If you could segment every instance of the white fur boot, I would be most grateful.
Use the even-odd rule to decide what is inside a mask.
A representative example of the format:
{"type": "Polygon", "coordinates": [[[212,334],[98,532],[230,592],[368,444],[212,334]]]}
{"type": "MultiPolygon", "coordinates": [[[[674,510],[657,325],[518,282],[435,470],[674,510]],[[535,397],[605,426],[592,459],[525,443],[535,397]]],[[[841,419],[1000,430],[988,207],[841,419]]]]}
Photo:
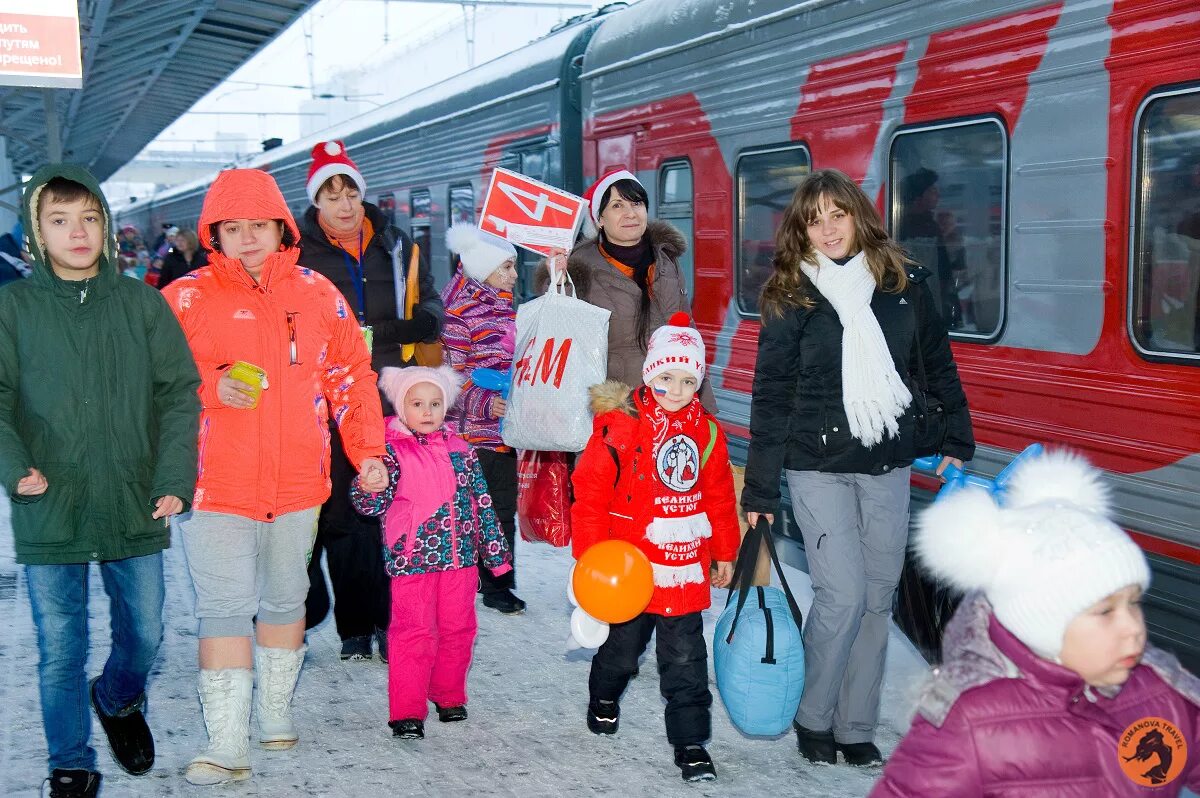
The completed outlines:
{"type": "Polygon", "coordinates": [[[252,671],[245,669],[200,670],[199,691],[209,743],[207,748],[190,762],[185,771],[185,779],[193,785],[208,785],[247,779],[251,776],[248,754],[249,727],[253,678],[252,671]]]}
{"type": "Polygon", "coordinates": [[[297,650],[260,647],[256,649],[255,655],[258,685],[255,706],[259,731],[259,742],[262,747],[274,750],[282,750],[292,748],[299,738],[292,720],[290,704],[307,647],[303,646],[297,650]]]}

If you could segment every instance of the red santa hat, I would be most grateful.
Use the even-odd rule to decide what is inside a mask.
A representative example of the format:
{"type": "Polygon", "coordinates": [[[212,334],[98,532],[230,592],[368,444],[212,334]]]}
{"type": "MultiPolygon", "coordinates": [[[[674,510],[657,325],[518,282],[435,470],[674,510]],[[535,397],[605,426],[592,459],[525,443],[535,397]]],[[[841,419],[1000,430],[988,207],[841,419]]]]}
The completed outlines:
{"type": "Polygon", "coordinates": [[[641,185],[636,176],[630,171],[623,169],[615,169],[608,172],[602,176],[586,190],[583,196],[588,202],[593,223],[599,226],[600,205],[607,190],[615,183],[622,180],[631,180],[641,185]]]}
{"type": "Polygon", "coordinates": [[[323,184],[332,177],[339,174],[349,177],[356,185],[361,195],[365,194],[366,188],[365,180],[355,164],[348,155],[343,141],[333,140],[319,143],[312,149],[312,158],[307,181],[307,193],[311,203],[316,204],[316,195],[323,184]]]}
{"type": "Polygon", "coordinates": [[[687,372],[702,382],[706,373],[705,346],[700,334],[691,326],[691,319],[684,311],[673,314],[666,325],[657,329],[650,337],[647,355],[643,368],[643,382],[649,385],[655,377],[664,372],[676,369],[687,372]]]}

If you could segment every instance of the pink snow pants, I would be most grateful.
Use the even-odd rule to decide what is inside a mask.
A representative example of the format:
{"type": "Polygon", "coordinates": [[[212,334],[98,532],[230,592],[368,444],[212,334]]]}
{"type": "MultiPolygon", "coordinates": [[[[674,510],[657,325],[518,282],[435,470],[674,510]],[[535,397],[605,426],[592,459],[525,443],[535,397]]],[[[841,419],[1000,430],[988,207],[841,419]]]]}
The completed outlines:
{"type": "Polygon", "coordinates": [[[391,580],[391,617],[388,633],[390,720],[411,719],[424,720],[428,714],[428,700],[442,706],[466,705],[466,682],[477,628],[475,601],[478,582],[478,571],[472,567],[417,575],[397,577],[391,580]]]}

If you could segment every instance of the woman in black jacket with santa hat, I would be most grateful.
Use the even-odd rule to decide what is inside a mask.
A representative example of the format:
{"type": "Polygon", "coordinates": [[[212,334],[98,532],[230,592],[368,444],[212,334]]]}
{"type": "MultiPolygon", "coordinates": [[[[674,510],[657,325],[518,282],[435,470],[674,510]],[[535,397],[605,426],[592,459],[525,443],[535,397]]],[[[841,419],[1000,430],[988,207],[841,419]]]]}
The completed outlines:
{"type": "MultiPolygon", "coordinates": [[[[366,182],[341,141],[326,141],[314,146],[307,184],[308,197],[312,203],[301,220],[301,265],[321,273],[338,287],[362,329],[377,374],[382,367],[414,365],[415,344],[437,342],[444,310],[424,253],[373,204],[365,201],[366,182]]],[[[332,495],[321,511],[310,572],[311,587],[307,606],[310,627],[326,616],[329,600],[320,566],[320,551],[325,550],[333,588],[335,621],[342,642],[341,659],[370,659],[372,634],[376,637],[380,659],[386,659],[386,628],[389,616],[389,589],[382,563],[378,519],[359,516],[348,503],[349,483],[356,473],[342,454],[335,427],[331,425],[332,495]]],[[[383,397],[384,415],[394,412],[383,397]]]]}

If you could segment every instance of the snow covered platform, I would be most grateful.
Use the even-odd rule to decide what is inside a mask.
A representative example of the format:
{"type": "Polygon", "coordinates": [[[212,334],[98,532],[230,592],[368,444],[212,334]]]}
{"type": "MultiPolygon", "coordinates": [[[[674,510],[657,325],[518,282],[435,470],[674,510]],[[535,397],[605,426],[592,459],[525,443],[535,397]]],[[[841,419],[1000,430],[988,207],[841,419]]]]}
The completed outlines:
{"type": "MultiPolygon", "coordinates": [[[[791,734],[775,739],[747,738],[733,728],[717,696],[713,709],[714,733],[710,747],[720,778],[712,784],[682,784],[665,737],[652,642],[645,661],[623,699],[621,733],[610,739],[589,734],[584,719],[590,651],[567,650],[569,607],[564,590],[570,555],[541,545],[518,544],[518,592],[530,605],[524,616],[505,617],[479,606],[480,629],[470,681],[469,721],[444,725],[431,716],[424,741],[394,741],[387,725],[386,665],[378,661],[342,663],[332,618],[313,631],[294,706],[302,741],[293,751],[271,752],[251,747],[253,779],[233,785],[194,788],[182,779],[182,769],[205,740],[196,688],[196,645],[192,590],[179,544],[166,553],[166,634],[149,690],[149,720],[157,741],[157,767],[142,778],[127,776],[112,760],[98,723],[93,723],[93,741],[104,776],[102,795],[126,798],[169,796],[354,796],[577,796],[621,793],[624,798],[639,796],[796,795],[861,797],[867,793],[879,772],[803,764],[791,734]]],[[[36,675],[36,644],[23,570],[14,563],[7,503],[0,495],[0,766],[0,796],[36,796],[47,771],[36,675]]],[[[886,756],[907,727],[925,665],[904,638],[893,629],[885,680],[883,716],[878,742],[886,756]]],[[[97,570],[92,571],[90,675],[100,672],[108,646],[108,606],[97,570]]],[[[803,610],[812,601],[807,575],[793,569],[788,576],[803,610]]],[[[711,668],[711,634],[726,591],[713,591],[714,607],[705,613],[711,668]]]]}

